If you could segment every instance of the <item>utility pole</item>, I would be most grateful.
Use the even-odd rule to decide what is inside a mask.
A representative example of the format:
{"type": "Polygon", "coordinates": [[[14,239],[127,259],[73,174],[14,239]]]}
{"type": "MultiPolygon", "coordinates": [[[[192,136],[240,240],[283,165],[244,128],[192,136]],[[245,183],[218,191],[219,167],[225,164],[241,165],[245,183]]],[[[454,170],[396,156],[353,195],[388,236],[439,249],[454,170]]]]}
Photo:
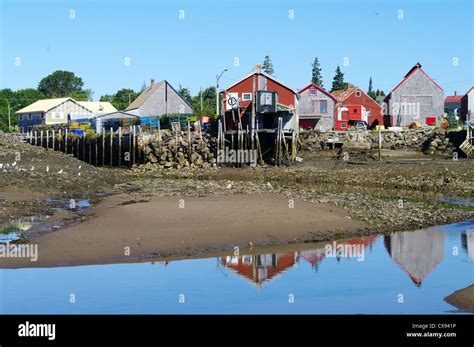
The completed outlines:
{"type": "Polygon", "coordinates": [[[200,87],[200,105],[201,115],[202,117],[203,107],[203,100],[202,91],[202,87],[200,87]]]}
{"type": "Polygon", "coordinates": [[[219,116],[219,81],[220,77],[222,76],[224,72],[228,71],[229,70],[225,69],[218,75],[216,75],[216,115],[219,116]]]}
{"type": "Polygon", "coordinates": [[[12,107],[10,106],[10,102],[7,98],[8,115],[8,129],[10,133],[11,131],[11,111],[17,107],[21,106],[21,104],[18,104],[12,107]]]}

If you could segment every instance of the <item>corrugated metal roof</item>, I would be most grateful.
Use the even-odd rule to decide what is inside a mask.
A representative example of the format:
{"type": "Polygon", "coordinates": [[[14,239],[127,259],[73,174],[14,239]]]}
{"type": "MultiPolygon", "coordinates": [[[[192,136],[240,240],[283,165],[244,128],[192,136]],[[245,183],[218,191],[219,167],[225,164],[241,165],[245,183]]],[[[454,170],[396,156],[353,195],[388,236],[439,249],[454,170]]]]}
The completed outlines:
{"type": "Polygon", "coordinates": [[[96,118],[101,120],[108,119],[128,118],[135,118],[135,119],[139,118],[138,116],[128,113],[120,111],[116,111],[111,113],[101,115],[96,118]]]}
{"type": "Polygon", "coordinates": [[[447,96],[444,101],[446,103],[454,103],[461,102],[461,100],[463,96],[464,95],[457,95],[455,96],[447,96]]]}
{"type": "Polygon", "coordinates": [[[345,90],[338,90],[331,93],[337,101],[338,102],[342,102],[346,99],[357,89],[359,89],[356,87],[349,87],[345,90]]]}
{"type": "Polygon", "coordinates": [[[85,101],[78,101],[78,105],[79,104],[84,107],[91,111],[95,114],[101,114],[115,112],[118,110],[109,102],[105,102],[85,101]]]}
{"type": "Polygon", "coordinates": [[[17,111],[16,113],[25,113],[42,112],[46,112],[69,100],[74,100],[71,98],[56,98],[54,99],[47,99],[39,100],[17,111]]]}

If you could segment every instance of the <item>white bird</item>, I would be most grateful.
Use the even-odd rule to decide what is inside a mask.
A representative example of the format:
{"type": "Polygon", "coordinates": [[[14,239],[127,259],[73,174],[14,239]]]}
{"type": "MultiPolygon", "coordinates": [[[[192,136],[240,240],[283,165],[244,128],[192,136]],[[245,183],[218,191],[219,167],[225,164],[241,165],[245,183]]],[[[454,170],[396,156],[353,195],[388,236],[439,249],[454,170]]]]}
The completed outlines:
{"type": "Polygon", "coordinates": [[[273,188],[270,182],[267,182],[267,187],[271,189],[273,188]]]}
{"type": "Polygon", "coordinates": [[[60,174],[64,171],[63,170],[62,168],[61,170],[56,173],[60,174]]]}
{"type": "Polygon", "coordinates": [[[16,166],[16,161],[10,165],[13,167],[16,166]]]}
{"type": "Polygon", "coordinates": [[[81,176],[81,172],[78,172],[78,176],[81,176]]]}
{"type": "Polygon", "coordinates": [[[79,165],[78,169],[80,170],[82,166],[83,165],[79,165]]]}
{"type": "Polygon", "coordinates": [[[0,169],[3,168],[3,164],[0,164],[0,169]]]}
{"type": "Polygon", "coordinates": [[[46,172],[49,172],[49,166],[47,164],[46,168],[46,172]]]}
{"type": "Polygon", "coordinates": [[[32,165],[30,171],[34,171],[35,167],[33,166],[32,165]]]}

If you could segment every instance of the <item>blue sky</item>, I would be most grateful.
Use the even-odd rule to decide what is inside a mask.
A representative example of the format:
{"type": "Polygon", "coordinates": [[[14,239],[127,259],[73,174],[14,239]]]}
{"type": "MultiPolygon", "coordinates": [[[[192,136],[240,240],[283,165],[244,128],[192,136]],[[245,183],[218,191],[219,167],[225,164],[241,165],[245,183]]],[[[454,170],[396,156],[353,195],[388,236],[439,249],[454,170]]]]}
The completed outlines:
{"type": "Polygon", "coordinates": [[[300,0],[293,1],[261,0],[186,0],[132,0],[106,1],[0,0],[0,49],[2,58],[0,64],[0,88],[18,89],[36,87],[41,78],[58,69],[68,70],[83,78],[86,87],[94,91],[94,100],[123,88],[140,89],[144,81],[167,79],[172,85],[188,87],[194,95],[203,87],[214,85],[216,74],[227,68],[221,80],[221,87],[228,86],[246,74],[268,54],[272,59],[277,78],[295,88],[302,88],[311,81],[311,63],[316,55],[320,60],[325,88],[330,88],[336,66],[340,65],[347,81],[366,89],[371,75],[375,86],[389,92],[415,63],[420,62],[427,73],[443,87],[447,95],[456,91],[463,93],[474,84],[473,61],[473,0],[346,1],[300,0]],[[239,60],[239,66],[234,66],[235,58],[239,60]],[[72,10],[76,18],[70,19],[72,10]]]}

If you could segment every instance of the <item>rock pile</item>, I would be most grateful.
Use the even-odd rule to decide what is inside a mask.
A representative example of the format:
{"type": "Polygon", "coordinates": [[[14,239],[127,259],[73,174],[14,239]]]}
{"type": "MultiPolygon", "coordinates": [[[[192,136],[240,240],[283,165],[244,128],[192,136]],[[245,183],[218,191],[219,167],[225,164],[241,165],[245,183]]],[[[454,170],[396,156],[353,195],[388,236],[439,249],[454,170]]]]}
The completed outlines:
{"type": "MultiPolygon", "coordinates": [[[[323,133],[316,131],[300,133],[299,138],[301,149],[311,151],[325,149],[327,141],[331,139],[336,140],[343,143],[346,147],[352,144],[365,144],[368,148],[377,146],[378,142],[378,133],[370,131],[357,131],[335,132],[329,132],[323,133]]],[[[424,128],[412,129],[404,131],[384,131],[382,134],[382,148],[387,149],[423,149],[426,143],[435,133],[434,127],[426,127],[424,128]]]]}
{"type": "Polygon", "coordinates": [[[177,134],[164,130],[159,133],[145,135],[140,141],[144,149],[145,159],[145,164],[142,169],[168,169],[172,168],[179,169],[185,167],[198,168],[200,167],[205,168],[217,166],[217,160],[215,156],[217,145],[217,139],[209,134],[205,133],[193,132],[189,138],[187,133],[181,132],[177,134]]]}
{"type": "Polygon", "coordinates": [[[439,154],[452,154],[455,149],[453,143],[452,144],[447,136],[446,129],[440,127],[430,135],[425,144],[424,153],[432,155],[439,154]]]}
{"type": "MultiPolygon", "coordinates": [[[[424,144],[434,131],[435,130],[431,127],[425,128],[412,129],[404,131],[391,131],[383,132],[382,137],[382,148],[389,149],[422,149],[424,144]]],[[[378,134],[374,133],[371,133],[371,142],[378,143],[378,134]]]]}

